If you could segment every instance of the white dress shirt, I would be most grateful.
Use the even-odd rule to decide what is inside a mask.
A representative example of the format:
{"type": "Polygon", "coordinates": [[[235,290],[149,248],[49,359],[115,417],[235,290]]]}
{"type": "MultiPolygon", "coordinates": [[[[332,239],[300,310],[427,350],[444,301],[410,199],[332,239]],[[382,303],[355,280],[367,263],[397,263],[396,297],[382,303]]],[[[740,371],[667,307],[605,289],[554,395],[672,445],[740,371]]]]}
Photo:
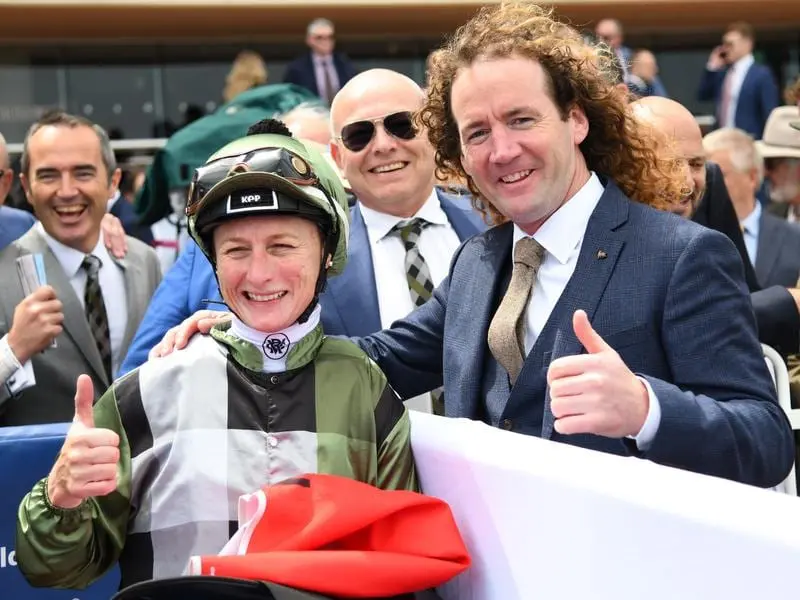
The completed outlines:
{"type": "MultiPolygon", "coordinates": [[[[546,251],[535,280],[525,316],[526,322],[524,341],[526,357],[533,347],[575,270],[588,222],[604,191],[604,186],[593,172],[586,184],[567,202],[545,221],[533,236],[529,236],[514,224],[513,245],[524,237],[533,237],[546,251]]],[[[658,400],[650,386],[644,378],[639,378],[646,386],[649,397],[649,411],[644,425],[635,439],[639,448],[644,451],[655,437],[660,423],[660,407],[658,400]]]]}
{"type": "Polygon", "coordinates": [[[449,221],[434,190],[416,214],[409,218],[399,217],[375,211],[359,203],[358,208],[364,218],[371,250],[382,328],[389,328],[394,321],[404,318],[415,308],[408,288],[405,262],[406,250],[398,233],[388,235],[398,223],[409,221],[416,216],[431,223],[421,231],[418,243],[418,248],[428,267],[433,284],[437,287],[447,275],[453,254],[460,244],[458,236],[449,221]]]}
{"type": "Polygon", "coordinates": [[[755,266],[757,255],[759,234],[760,230],[760,218],[763,210],[760,203],[756,199],[754,210],[744,219],[740,223],[747,252],[751,263],[755,266]]]}
{"type": "MultiPolygon", "coordinates": [[[[121,267],[112,259],[104,245],[101,236],[92,252],[102,263],[98,276],[108,319],[112,352],[112,374],[117,373],[123,359],[121,349],[127,325],[127,301],[124,275],[121,267]]],[[[40,223],[35,224],[63,269],[82,307],[84,306],[84,295],[87,277],[86,271],[81,267],[85,257],[84,253],[64,245],[48,234],[40,223]]],[[[20,366],[9,347],[6,334],[0,341],[0,382],[2,377],[13,365],[16,369],[5,381],[10,393],[17,393],[26,388],[35,385],[35,379],[30,360],[20,366]]]]}
{"type": "MultiPolygon", "coordinates": [[[[399,234],[388,235],[396,224],[419,217],[431,223],[422,230],[418,243],[419,251],[427,265],[434,285],[438,286],[447,275],[452,257],[460,244],[459,238],[444,212],[434,188],[429,197],[416,214],[408,218],[398,217],[373,210],[359,203],[358,207],[364,219],[371,251],[381,324],[382,328],[388,328],[394,322],[407,316],[415,307],[408,288],[405,261],[406,251],[399,234]]],[[[406,402],[409,407],[430,411],[429,393],[406,402]]]]}
{"type": "Polygon", "coordinates": [[[735,118],[739,98],[743,83],[748,71],[754,63],[754,58],[752,54],[748,54],[738,60],[732,65],[733,71],[730,92],[730,100],[727,109],[727,113],[723,117],[724,121],[719,127],[736,127],[735,118]]]}

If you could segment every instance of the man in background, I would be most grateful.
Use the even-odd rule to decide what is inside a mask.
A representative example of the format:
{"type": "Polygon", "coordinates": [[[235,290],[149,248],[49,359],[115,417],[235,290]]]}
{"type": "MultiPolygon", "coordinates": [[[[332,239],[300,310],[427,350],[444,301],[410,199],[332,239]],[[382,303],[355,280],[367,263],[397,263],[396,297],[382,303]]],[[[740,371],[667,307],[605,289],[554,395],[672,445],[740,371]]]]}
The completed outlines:
{"type": "Polygon", "coordinates": [[[132,201],[135,195],[134,186],[138,172],[130,169],[122,169],[118,190],[108,203],[108,212],[118,218],[121,222],[126,234],[137,239],[152,247],[155,240],[150,226],[143,225],[133,207],[132,201]]]}
{"type": "MultiPolygon", "coordinates": [[[[615,53],[623,70],[624,76],[624,80],[628,82],[629,77],[632,73],[632,65],[634,57],[634,52],[628,47],[624,45],[624,36],[623,27],[620,21],[616,19],[606,18],[598,22],[595,29],[595,34],[599,40],[607,44],[615,53]]],[[[662,96],[665,97],[668,95],[666,89],[655,73],[650,84],[650,95],[662,96]]]]}
{"type": "Polygon", "coordinates": [[[762,287],[777,285],[793,288],[797,286],[800,275],[800,226],[768,213],[757,200],[757,190],[761,187],[764,171],[764,162],[751,136],[742,130],[731,128],[724,128],[711,132],[703,138],[703,145],[709,160],[717,163],[720,167],[743,234],[750,262],[754,266],[758,280],[762,287]]]}
{"type": "Polygon", "coordinates": [[[750,293],[750,297],[757,321],[759,340],[773,347],[785,356],[796,352],[800,346],[800,291],[793,285],[788,287],[776,285],[761,289],[749,257],[734,209],[718,165],[706,161],[701,131],[693,115],[682,105],[670,99],[652,97],[639,100],[632,105],[635,117],[641,122],[646,123],[668,136],[677,157],[685,171],[686,191],[691,203],[676,211],[684,217],[725,234],[733,241],[739,253],[750,293]]]}
{"type": "Polygon", "coordinates": [[[357,73],[356,69],[345,54],[335,52],[335,32],[333,23],[329,20],[320,18],[313,21],[307,26],[306,41],[309,51],[288,64],[284,77],[284,83],[291,83],[304,87],[321,98],[329,105],[338,91],[357,73]]]}
{"type": "Polygon", "coordinates": [[[764,160],[766,185],[765,190],[770,202],[766,207],[769,212],[791,223],[800,223],[800,127],[793,126],[800,118],[796,106],[781,106],[773,110],[768,119],[763,139],[756,143],[760,153],[764,160]]]}
{"type": "Polygon", "coordinates": [[[755,140],[761,139],[767,119],[773,109],[779,105],[779,91],[774,76],[767,66],[756,63],[753,55],[754,39],[754,32],[750,23],[738,22],[728,26],[722,38],[722,44],[713,49],[707,62],[698,91],[698,99],[702,101],[714,101],[716,108],[716,128],[733,127],[741,129],[753,136],[755,140]]]}
{"type": "Polygon", "coordinates": [[[14,173],[11,167],[5,138],[0,133],[0,250],[1,250],[20,237],[34,225],[35,219],[31,213],[5,205],[6,200],[14,182],[14,173]]]}

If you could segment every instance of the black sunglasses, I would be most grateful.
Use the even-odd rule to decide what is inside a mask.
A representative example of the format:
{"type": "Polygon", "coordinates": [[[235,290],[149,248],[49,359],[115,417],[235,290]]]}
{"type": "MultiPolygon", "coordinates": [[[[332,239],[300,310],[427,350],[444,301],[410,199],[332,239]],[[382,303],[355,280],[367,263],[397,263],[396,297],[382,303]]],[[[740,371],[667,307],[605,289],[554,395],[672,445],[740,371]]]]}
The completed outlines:
{"type": "Polygon", "coordinates": [[[408,111],[394,113],[383,117],[370,120],[357,121],[344,126],[339,137],[345,147],[352,152],[360,152],[368,145],[375,135],[376,123],[382,123],[384,130],[393,137],[404,140],[412,140],[416,135],[416,130],[413,121],[413,114],[408,111]]]}

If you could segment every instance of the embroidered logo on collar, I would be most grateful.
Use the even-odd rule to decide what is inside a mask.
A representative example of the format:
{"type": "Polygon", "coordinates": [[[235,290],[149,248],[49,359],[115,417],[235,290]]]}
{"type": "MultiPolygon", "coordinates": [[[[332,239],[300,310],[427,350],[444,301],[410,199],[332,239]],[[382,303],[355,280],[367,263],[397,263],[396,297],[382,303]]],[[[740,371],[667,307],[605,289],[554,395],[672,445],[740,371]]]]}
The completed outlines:
{"type": "Polygon", "coordinates": [[[266,357],[275,360],[279,360],[286,356],[290,347],[290,341],[288,336],[283,333],[277,333],[269,336],[265,339],[262,345],[262,348],[266,357]]]}

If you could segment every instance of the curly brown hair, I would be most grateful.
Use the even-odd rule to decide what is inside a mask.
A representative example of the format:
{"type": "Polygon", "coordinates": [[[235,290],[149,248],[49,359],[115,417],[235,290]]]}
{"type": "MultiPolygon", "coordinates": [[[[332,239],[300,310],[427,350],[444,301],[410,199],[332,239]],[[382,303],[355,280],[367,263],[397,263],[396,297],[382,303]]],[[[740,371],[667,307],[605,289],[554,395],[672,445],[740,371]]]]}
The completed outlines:
{"type": "Polygon", "coordinates": [[[683,176],[672,157],[660,155],[649,133],[634,120],[623,98],[612,84],[614,68],[612,54],[587,43],[575,29],[554,19],[552,10],[525,1],[508,1],[494,6],[484,7],[467,23],[459,28],[448,42],[430,57],[427,99],[418,117],[436,151],[437,176],[441,179],[465,178],[473,195],[473,205],[489,224],[500,224],[508,220],[484,197],[463,168],[459,133],[451,108],[452,84],[460,69],[470,65],[479,59],[517,57],[527,58],[540,63],[548,79],[548,93],[565,121],[573,106],[582,109],[588,119],[589,131],[580,148],[589,169],[612,179],[628,197],[658,209],[667,209],[683,196],[683,176]]]}

